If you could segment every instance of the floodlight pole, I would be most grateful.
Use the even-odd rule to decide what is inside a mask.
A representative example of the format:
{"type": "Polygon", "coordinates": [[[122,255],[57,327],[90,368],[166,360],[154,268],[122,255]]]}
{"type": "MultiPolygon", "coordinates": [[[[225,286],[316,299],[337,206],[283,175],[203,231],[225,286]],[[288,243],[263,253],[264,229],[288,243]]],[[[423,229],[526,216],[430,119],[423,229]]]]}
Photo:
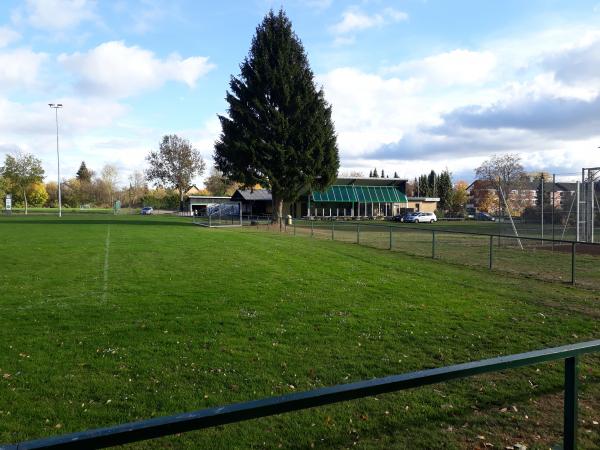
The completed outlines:
{"type": "Polygon", "coordinates": [[[58,216],[62,218],[62,207],[61,192],[60,169],[59,139],[58,116],[58,109],[64,106],[60,104],[49,103],[49,107],[55,109],[56,133],[56,145],[57,155],[58,177],[58,201],[59,209],[58,216]]]}

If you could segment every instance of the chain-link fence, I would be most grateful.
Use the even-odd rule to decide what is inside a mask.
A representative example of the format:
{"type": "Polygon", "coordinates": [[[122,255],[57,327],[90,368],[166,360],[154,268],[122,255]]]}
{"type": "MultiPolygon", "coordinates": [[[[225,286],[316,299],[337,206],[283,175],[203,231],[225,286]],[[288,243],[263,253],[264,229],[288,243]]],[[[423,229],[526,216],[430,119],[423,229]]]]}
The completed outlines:
{"type": "Polygon", "coordinates": [[[242,226],[243,221],[241,211],[241,204],[238,202],[226,202],[222,203],[209,205],[204,211],[194,211],[192,215],[192,223],[203,226],[212,227],[237,226],[242,226]]]}
{"type": "MultiPolygon", "coordinates": [[[[461,230],[429,226],[419,226],[343,221],[294,220],[293,225],[283,226],[282,231],[291,235],[351,243],[423,257],[431,258],[451,263],[479,267],[546,280],[575,284],[589,288],[600,288],[600,244],[585,243],[566,240],[555,240],[524,236],[517,237],[506,234],[472,232],[461,230]]],[[[279,226],[263,225],[261,229],[279,231],[279,226]]]]}

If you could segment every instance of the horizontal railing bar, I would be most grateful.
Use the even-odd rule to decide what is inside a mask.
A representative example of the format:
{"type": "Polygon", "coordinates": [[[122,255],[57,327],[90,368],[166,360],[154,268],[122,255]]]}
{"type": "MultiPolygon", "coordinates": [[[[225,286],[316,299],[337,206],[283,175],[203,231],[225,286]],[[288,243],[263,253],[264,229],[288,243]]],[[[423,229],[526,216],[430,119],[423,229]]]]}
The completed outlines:
{"type": "Polygon", "coordinates": [[[593,352],[600,351],[600,339],[587,342],[499,357],[445,367],[429,369],[403,374],[339,385],[298,393],[218,407],[93,430],[25,442],[7,448],[22,450],[29,449],[101,448],[169,435],[294,411],[355,399],[428,385],[481,374],[557,360],[593,352]]]}
{"type": "MultiPolygon", "coordinates": [[[[435,229],[436,233],[444,233],[477,236],[492,236],[502,238],[527,240],[559,243],[570,244],[574,243],[584,245],[600,246],[600,243],[594,242],[587,242],[559,239],[544,238],[525,236],[520,236],[492,233],[480,233],[457,230],[451,230],[436,227],[435,229]]],[[[405,225],[393,225],[395,229],[404,230],[412,230],[431,233],[431,228],[420,227],[405,225]]],[[[348,221],[347,225],[349,226],[358,223],[366,227],[372,226],[375,227],[389,227],[389,224],[370,223],[366,223],[363,221],[348,221]]],[[[313,222],[318,226],[319,222],[325,222],[324,227],[328,225],[327,221],[321,221],[317,220],[313,221],[303,219],[302,222],[313,222]]]]}

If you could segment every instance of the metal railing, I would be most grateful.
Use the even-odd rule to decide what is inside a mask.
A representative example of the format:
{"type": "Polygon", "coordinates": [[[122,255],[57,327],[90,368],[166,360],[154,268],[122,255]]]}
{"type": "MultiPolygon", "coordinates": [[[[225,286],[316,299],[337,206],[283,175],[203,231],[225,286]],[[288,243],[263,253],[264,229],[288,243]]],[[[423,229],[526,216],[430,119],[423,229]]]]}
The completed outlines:
{"type": "Polygon", "coordinates": [[[600,340],[592,341],[449,366],[323,388],[310,391],[246,402],[142,421],[4,446],[0,448],[6,450],[45,449],[102,448],[171,435],[184,432],[218,426],[330,404],[429,385],[467,377],[551,361],[564,360],[564,395],[563,450],[573,450],[577,448],[578,378],[578,359],[580,355],[600,351],[600,340]]]}
{"type": "Polygon", "coordinates": [[[287,229],[297,236],[297,229],[306,229],[313,238],[318,230],[324,231],[321,236],[335,240],[335,233],[336,229],[348,231],[354,229],[355,237],[354,242],[359,245],[365,243],[364,235],[370,232],[374,232],[389,234],[389,250],[394,249],[394,233],[413,232],[430,235],[431,250],[430,255],[433,260],[439,256],[437,252],[438,246],[438,238],[442,235],[453,235],[489,238],[485,245],[487,254],[486,266],[491,270],[495,269],[495,256],[494,247],[501,244],[501,240],[518,243],[519,249],[524,250],[523,243],[527,242],[540,244],[538,248],[546,248],[550,249],[561,248],[563,253],[570,253],[570,275],[569,283],[575,285],[577,277],[577,248],[594,249],[594,254],[600,255],[600,243],[591,243],[560,239],[554,239],[526,236],[519,236],[497,233],[485,233],[439,228],[427,228],[427,226],[395,225],[341,221],[336,224],[336,221],[294,220],[291,230],[287,229]]]}

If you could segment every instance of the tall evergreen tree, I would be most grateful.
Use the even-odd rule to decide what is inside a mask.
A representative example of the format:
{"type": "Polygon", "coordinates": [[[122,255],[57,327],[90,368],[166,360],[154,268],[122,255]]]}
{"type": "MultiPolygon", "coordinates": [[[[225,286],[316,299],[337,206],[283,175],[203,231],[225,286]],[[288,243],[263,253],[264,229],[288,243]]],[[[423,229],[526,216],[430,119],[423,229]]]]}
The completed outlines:
{"type": "Polygon", "coordinates": [[[437,188],[437,195],[440,199],[439,208],[445,211],[445,210],[449,209],[452,197],[453,186],[452,182],[451,175],[448,170],[444,170],[438,177],[437,188]]]}
{"type": "Polygon", "coordinates": [[[87,183],[91,182],[92,177],[93,173],[87,167],[84,160],[81,164],[76,174],[76,178],[81,182],[87,182],[87,183]]]}
{"type": "Polygon", "coordinates": [[[382,169],[381,172],[381,178],[385,178],[384,169],[382,169]]]}
{"type": "Polygon", "coordinates": [[[418,196],[421,197],[425,197],[429,196],[429,188],[428,179],[427,175],[421,175],[418,180],[417,187],[418,196]]]}
{"type": "Polygon", "coordinates": [[[379,176],[376,167],[373,171],[373,177],[375,178],[379,178],[379,176]]]}
{"type": "Polygon", "coordinates": [[[373,173],[371,170],[369,173],[369,178],[372,178],[373,177],[373,173]]]}
{"type": "Polygon", "coordinates": [[[437,195],[437,186],[438,178],[435,171],[431,169],[431,171],[427,177],[427,196],[434,197],[438,196],[437,195]]]}
{"type": "Polygon", "coordinates": [[[396,173],[398,172],[394,172],[394,177],[395,179],[399,178],[398,174],[396,173]]]}
{"type": "Polygon", "coordinates": [[[331,107],[325,100],[323,90],[316,87],[308,59],[301,42],[293,31],[291,22],[281,9],[277,14],[271,10],[257,28],[249,53],[242,63],[240,77],[232,77],[226,99],[229,105],[228,116],[219,116],[223,132],[215,145],[215,166],[230,180],[239,182],[248,187],[258,184],[271,190],[273,200],[274,220],[281,222],[283,211],[283,202],[293,202],[306,189],[324,189],[335,180],[339,166],[339,159],[336,136],[331,116],[331,107]]]}

